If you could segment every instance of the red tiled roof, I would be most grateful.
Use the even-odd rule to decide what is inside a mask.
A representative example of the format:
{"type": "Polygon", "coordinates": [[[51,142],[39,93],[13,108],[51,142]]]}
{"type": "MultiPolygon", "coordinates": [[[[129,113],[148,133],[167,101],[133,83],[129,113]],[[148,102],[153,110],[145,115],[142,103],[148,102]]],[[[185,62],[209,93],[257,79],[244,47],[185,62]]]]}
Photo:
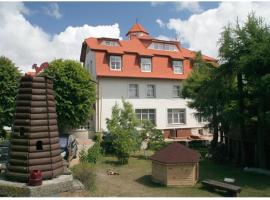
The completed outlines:
{"type": "Polygon", "coordinates": [[[146,33],[144,34],[149,34],[141,24],[137,23],[135,23],[132,27],[126,34],[126,36],[130,34],[130,33],[141,32],[146,33]]]}
{"type": "MultiPolygon", "coordinates": [[[[154,39],[147,35],[143,35],[145,36],[140,36],[127,40],[111,39],[117,42],[120,46],[107,46],[102,44],[102,41],[111,38],[89,38],[85,40],[82,46],[81,55],[80,61],[85,62],[86,51],[87,47],[92,50],[96,52],[95,56],[96,58],[96,75],[100,77],[112,77],[145,78],[172,79],[181,80],[187,78],[189,73],[192,69],[191,65],[189,60],[195,58],[195,52],[181,47],[178,41],[166,41],[154,39]],[[112,54],[122,55],[122,68],[120,71],[110,70],[108,56],[106,55],[114,55],[112,54]],[[175,44],[179,51],[170,51],[150,49],[147,47],[153,42],[157,42],[171,44],[175,44]],[[152,61],[152,72],[142,72],[140,68],[139,57],[155,57],[152,61]],[[184,66],[184,74],[175,74],[173,73],[171,61],[176,59],[183,60],[184,66]]],[[[203,55],[203,59],[207,61],[216,63],[217,60],[208,56],[203,55]]],[[[133,29],[137,30],[142,27],[138,25],[133,29]]]]}
{"type": "Polygon", "coordinates": [[[166,164],[189,163],[198,162],[199,162],[200,158],[200,154],[198,152],[191,149],[179,143],[175,142],[174,142],[163,149],[157,152],[149,158],[151,159],[151,160],[166,164]]]}

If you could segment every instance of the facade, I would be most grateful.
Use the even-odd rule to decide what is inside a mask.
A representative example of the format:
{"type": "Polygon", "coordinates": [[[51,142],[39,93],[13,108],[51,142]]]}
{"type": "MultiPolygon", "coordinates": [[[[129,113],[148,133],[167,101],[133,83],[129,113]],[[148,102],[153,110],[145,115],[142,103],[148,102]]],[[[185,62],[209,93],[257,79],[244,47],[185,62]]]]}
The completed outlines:
{"type": "Polygon", "coordinates": [[[158,183],[168,186],[192,186],[196,184],[199,178],[199,166],[200,154],[195,151],[190,149],[179,143],[174,142],[163,149],[157,152],[149,158],[152,160],[152,181],[158,183]]]}
{"type": "MultiPolygon", "coordinates": [[[[181,97],[182,82],[192,70],[195,53],[187,49],[181,47],[180,43],[176,41],[167,41],[154,39],[148,33],[140,24],[136,23],[127,33],[127,40],[121,40],[110,38],[88,38],[83,42],[80,59],[86,69],[91,73],[92,77],[97,83],[98,98],[95,109],[95,114],[88,126],[96,132],[107,130],[106,125],[106,119],[111,117],[112,108],[117,102],[120,106],[123,98],[132,104],[139,119],[142,120],[146,119],[150,120],[155,124],[157,128],[163,130],[165,137],[187,137],[192,134],[203,133],[203,129],[205,123],[195,118],[196,111],[187,107],[187,101],[181,97]]],[[[216,60],[207,56],[202,56],[206,61],[215,63],[216,60]]]]}

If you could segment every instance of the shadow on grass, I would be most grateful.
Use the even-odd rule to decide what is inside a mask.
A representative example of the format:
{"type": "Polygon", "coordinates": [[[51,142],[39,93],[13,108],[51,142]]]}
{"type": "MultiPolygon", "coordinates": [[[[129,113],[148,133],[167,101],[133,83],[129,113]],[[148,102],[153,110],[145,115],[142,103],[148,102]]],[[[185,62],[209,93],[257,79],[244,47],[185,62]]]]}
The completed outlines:
{"type": "Polygon", "coordinates": [[[124,166],[117,160],[107,160],[103,161],[103,163],[115,166],[124,166]]]}
{"type": "Polygon", "coordinates": [[[145,175],[141,177],[137,179],[136,178],[136,182],[137,182],[145,186],[155,188],[159,188],[164,187],[163,185],[156,183],[153,182],[151,176],[152,175],[145,175]]]}
{"type": "Polygon", "coordinates": [[[269,176],[265,176],[265,175],[246,172],[241,169],[241,168],[233,166],[231,163],[231,165],[227,164],[218,164],[210,160],[205,160],[201,162],[200,163],[200,180],[209,179],[217,180],[218,181],[223,181],[225,177],[229,178],[233,178],[236,180],[235,185],[242,187],[243,190],[245,188],[243,187],[248,187],[253,188],[259,190],[266,190],[270,189],[270,181],[269,176]]]}
{"type": "Polygon", "coordinates": [[[147,156],[143,155],[133,155],[130,157],[136,158],[140,160],[149,160],[149,156],[145,155],[147,156]]]}

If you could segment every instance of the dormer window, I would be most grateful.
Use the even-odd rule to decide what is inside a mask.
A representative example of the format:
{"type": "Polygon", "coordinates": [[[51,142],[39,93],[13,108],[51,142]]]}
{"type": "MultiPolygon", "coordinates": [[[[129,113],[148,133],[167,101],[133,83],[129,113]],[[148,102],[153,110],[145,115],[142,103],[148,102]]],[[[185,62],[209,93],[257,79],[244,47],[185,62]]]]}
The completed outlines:
{"type": "Polygon", "coordinates": [[[121,69],[121,56],[110,56],[110,69],[113,70],[120,71],[121,69]]]}
{"type": "Polygon", "coordinates": [[[102,45],[109,46],[119,46],[118,42],[109,40],[104,40],[102,43],[102,45]]]}
{"type": "Polygon", "coordinates": [[[177,47],[175,47],[177,46],[173,44],[161,43],[154,42],[148,47],[151,49],[159,50],[170,51],[178,51],[177,47]]]}
{"type": "Polygon", "coordinates": [[[173,61],[173,70],[174,74],[183,74],[183,61],[177,60],[179,61],[173,61]]]}
{"type": "Polygon", "coordinates": [[[141,71],[144,72],[151,72],[151,58],[141,58],[141,71]]]}

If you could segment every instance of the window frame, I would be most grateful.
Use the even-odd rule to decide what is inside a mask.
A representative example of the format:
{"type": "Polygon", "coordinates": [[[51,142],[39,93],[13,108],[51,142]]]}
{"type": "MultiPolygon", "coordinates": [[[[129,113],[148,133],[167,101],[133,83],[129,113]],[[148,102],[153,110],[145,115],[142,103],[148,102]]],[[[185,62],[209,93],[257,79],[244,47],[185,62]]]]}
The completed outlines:
{"type": "Polygon", "coordinates": [[[110,54],[109,59],[110,70],[115,71],[121,71],[122,69],[122,56],[116,55],[111,55],[110,54]],[[120,68],[119,69],[117,68],[112,68],[112,63],[114,63],[112,62],[117,63],[116,59],[115,61],[112,61],[112,58],[121,58],[119,60],[120,66],[119,64],[120,68]]]}
{"type": "Polygon", "coordinates": [[[141,57],[140,60],[140,64],[141,72],[152,72],[152,58],[150,57],[141,57]],[[143,70],[146,68],[142,66],[145,64],[149,66],[150,66],[150,70],[143,70]],[[143,62],[143,60],[148,60],[151,62],[147,63],[143,62]]]}
{"type": "Polygon", "coordinates": [[[152,42],[150,46],[148,47],[151,49],[157,50],[170,51],[176,51],[177,53],[178,49],[177,46],[174,44],[167,43],[157,42],[152,42]]]}
{"type": "Polygon", "coordinates": [[[181,85],[173,85],[172,90],[173,98],[181,98],[182,96],[182,90],[181,85]],[[175,87],[179,87],[179,90],[175,90],[175,87]],[[175,91],[177,91],[178,95],[175,95],[175,91]]]}
{"type": "Polygon", "coordinates": [[[130,83],[129,85],[128,83],[128,98],[132,99],[133,98],[139,98],[140,94],[139,96],[139,84],[134,83],[130,83]],[[132,92],[129,90],[131,89],[130,86],[134,85],[132,86],[136,85],[137,86],[136,91],[136,95],[138,96],[131,96],[132,92]]]}
{"type": "Polygon", "coordinates": [[[197,112],[196,118],[199,124],[200,123],[202,124],[209,123],[209,119],[208,119],[204,117],[198,113],[197,112]]]}
{"type": "Polygon", "coordinates": [[[184,65],[183,60],[174,60],[172,61],[173,73],[176,74],[184,74],[184,65]],[[181,72],[177,72],[176,68],[179,67],[181,70],[181,72]],[[174,63],[176,63],[179,62],[183,65],[177,65],[174,63]]]}
{"type": "Polygon", "coordinates": [[[175,125],[186,124],[186,109],[184,108],[168,108],[167,111],[167,121],[168,125],[175,125]],[[181,116],[179,115],[183,114],[183,122],[181,122],[181,116]],[[171,115],[171,121],[169,116],[169,115],[171,115]],[[173,111],[175,111],[178,110],[178,113],[173,111]],[[177,120],[177,121],[175,120],[176,118],[177,120]],[[175,117],[176,116],[178,117],[175,117]]]}
{"type": "Polygon", "coordinates": [[[105,40],[102,42],[102,45],[107,46],[119,46],[119,43],[117,41],[105,40]]]}
{"type": "Polygon", "coordinates": [[[156,108],[137,108],[136,107],[135,112],[137,118],[140,122],[142,125],[143,120],[145,120],[142,116],[144,115],[142,114],[146,114],[147,115],[147,119],[146,120],[148,120],[152,122],[153,124],[153,121],[155,126],[156,124],[156,108]],[[152,121],[150,117],[150,115],[154,115],[154,120],[152,121]],[[152,113],[148,112],[151,110],[155,111],[152,113]],[[143,111],[147,110],[147,113],[142,111],[145,110],[143,111]],[[140,113],[139,113],[136,111],[140,110],[140,113]],[[140,118],[138,118],[138,113],[140,116],[140,118]]]}
{"type": "Polygon", "coordinates": [[[156,98],[156,85],[152,84],[147,84],[146,87],[146,97],[149,98],[156,98]],[[153,91],[153,96],[148,96],[149,86],[154,86],[152,87],[153,91]]]}

